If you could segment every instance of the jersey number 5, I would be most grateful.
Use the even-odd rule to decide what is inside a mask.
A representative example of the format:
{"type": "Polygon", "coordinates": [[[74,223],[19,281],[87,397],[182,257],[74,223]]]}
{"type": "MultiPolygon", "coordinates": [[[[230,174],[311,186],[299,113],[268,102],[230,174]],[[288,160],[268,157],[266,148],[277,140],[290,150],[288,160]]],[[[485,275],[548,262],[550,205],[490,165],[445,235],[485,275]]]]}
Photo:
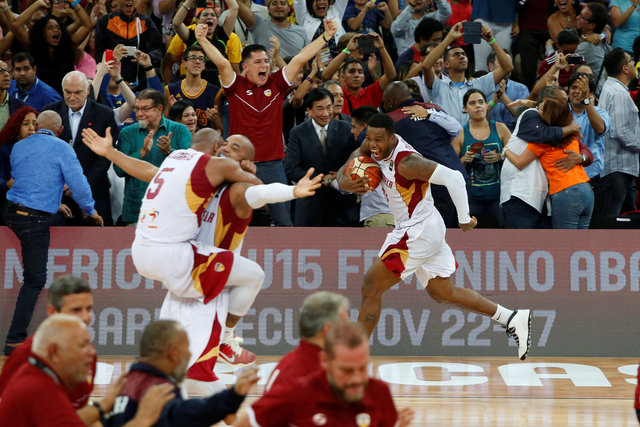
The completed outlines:
{"type": "Polygon", "coordinates": [[[164,183],[164,179],[162,178],[162,174],[166,172],[170,172],[174,170],[174,168],[163,168],[154,178],[152,182],[149,186],[146,195],[146,199],[153,199],[159,194],[160,190],[164,183]]]}

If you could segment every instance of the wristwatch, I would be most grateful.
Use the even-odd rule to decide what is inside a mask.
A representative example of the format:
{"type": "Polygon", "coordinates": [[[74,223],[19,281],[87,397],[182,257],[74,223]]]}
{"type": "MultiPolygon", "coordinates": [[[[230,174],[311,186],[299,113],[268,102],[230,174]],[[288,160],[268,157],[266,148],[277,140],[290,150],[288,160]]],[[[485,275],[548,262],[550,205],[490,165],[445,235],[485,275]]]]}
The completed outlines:
{"type": "Polygon", "coordinates": [[[590,102],[591,102],[589,97],[585,98],[582,102],[583,106],[584,104],[585,106],[590,104],[590,102]]]}

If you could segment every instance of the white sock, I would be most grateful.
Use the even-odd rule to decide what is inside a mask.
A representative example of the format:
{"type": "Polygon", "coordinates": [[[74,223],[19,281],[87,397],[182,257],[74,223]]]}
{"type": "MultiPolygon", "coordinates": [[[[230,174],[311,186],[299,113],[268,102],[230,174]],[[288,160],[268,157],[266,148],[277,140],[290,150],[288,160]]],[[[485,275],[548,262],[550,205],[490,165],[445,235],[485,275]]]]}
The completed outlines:
{"type": "Polygon", "coordinates": [[[509,310],[498,304],[497,305],[497,309],[495,313],[491,318],[499,323],[503,325],[506,325],[509,319],[513,312],[512,310],[509,310]]]}
{"type": "Polygon", "coordinates": [[[227,342],[232,340],[234,333],[234,328],[225,327],[222,338],[222,342],[227,342]]]}

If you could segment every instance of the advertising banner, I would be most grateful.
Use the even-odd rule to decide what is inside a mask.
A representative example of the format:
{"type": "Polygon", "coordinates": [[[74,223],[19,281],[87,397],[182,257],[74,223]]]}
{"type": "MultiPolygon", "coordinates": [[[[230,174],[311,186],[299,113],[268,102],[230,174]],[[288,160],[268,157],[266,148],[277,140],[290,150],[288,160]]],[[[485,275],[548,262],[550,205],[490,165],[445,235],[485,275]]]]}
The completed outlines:
{"type": "MultiPolygon", "coordinates": [[[[632,230],[476,230],[466,233],[449,229],[446,237],[460,267],[451,278],[456,286],[474,289],[484,296],[508,308],[529,308],[533,310],[531,356],[637,356],[640,337],[639,315],[640,253],[635,243],[640,233],[632,230]]],[[[279,355],[290,351],[298,342],[297,319],[301,301],[314,291],[323,290],[344,294],[351,302],[350,317],[357,318],[362,277],[376,257],[387,230],[326,228],[287,228],[253,227],[247,234],[242,253],[260,264],[265,269],[265,283],[253,307],[237,327],[247,349],[262,355],[279,355]]],[[[94,317],[89,329],[99,354],[136,354],[139,337],[146,324],[157,317],[166,290],[160,283],[141,277],[133,267],[130,248],[134,233],[132,228],[59,228],[53,228],[49,255],[47,287],[58,275],[71,274],[85,278],[94,290],[94,317]]],[[[435,302],[413,276],[388,291],[383,297],[383,307],[379,325],[372,337],[373,355],[440,355],[515,356],[515,342],[509,342],[502,327],[485,316],[435,302]]],[[[0,336],[4,339],[10,323],[16,298],[22,282],[19,242],[8,228],[0,226],[0,336]]],[[[43,291],[31,325],[30,333],[45,316],[46,295],[43,291]]]]}

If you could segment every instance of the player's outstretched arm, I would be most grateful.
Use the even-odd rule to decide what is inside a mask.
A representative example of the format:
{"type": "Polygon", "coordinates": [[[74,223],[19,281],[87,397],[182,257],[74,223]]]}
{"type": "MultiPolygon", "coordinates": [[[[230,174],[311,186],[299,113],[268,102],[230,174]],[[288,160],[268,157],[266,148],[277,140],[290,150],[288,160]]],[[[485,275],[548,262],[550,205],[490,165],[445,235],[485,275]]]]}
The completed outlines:
{"type": "Polygon", "coordinates": [[[408,180],[418,180],[427,181],[434,184],[446,186],[457,211],[459,227],[464,231],[472,230],[477,224],[477,220],[469,215],[469,207],[466,189],[466,183],[461,173],[416,154],[411,154],[401,160],[397,167],[397,172],[403,177],[408,180]]]}
{"type": "Polygon", "coordinates": [[[244,182],[234,183],[230,189],[230,198],[236,214],[239,218],[248,218],[253,210],[269,204],[289,201],[298,198],[302,198],[312,196],[321,185],[323,174],[320,174],[311,179],[314,169],[310,168],[305,175],[295,186],[291,186],[279,183],[257,185],[253,186],[244,182]]]}
{"type": "Polygon", "coordinates": [[[146,182],[150,182],[158,171],[158,167],[146,161],[130,157],[114,148],[110,128],[107,128],[105,137],[101,137],[92,128],[85,128],[82,132],[82,139],[84,144],[97,154],[108,159],[124,170],[128,174],[136,178],[146,182]]]}

